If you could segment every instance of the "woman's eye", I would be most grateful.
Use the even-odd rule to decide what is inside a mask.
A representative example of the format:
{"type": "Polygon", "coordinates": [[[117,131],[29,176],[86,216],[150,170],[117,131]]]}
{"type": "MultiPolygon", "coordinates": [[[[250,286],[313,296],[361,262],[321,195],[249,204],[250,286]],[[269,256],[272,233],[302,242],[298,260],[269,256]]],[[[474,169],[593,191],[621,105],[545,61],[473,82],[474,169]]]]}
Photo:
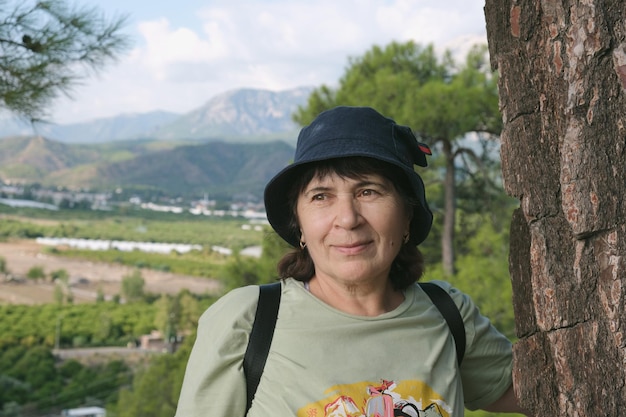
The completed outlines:
{"type": "Polygon", "coordinates": [[[325,194],[319,193],[321,194],[317,194],[313,195],[312,200],[315,201],[321,201],[325,199],[325,194]]]}
{"type": "Polygon", "coordinates": [[[361,192],[361,195],[367,197],[372,196],[378,193],[375,190],[371,189],[366,189],[361,192]]]}

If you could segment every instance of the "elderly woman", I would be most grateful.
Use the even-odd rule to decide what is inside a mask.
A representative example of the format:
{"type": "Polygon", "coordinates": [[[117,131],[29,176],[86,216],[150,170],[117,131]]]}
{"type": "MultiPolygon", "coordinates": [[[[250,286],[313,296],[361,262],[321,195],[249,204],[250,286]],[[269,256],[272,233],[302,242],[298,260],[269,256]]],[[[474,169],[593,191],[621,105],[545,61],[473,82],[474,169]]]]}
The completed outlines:
{"type": "Polygon", "coordinates": [[[427,147],[417,141],[411,130],[367,107],[337,107],[321,114],[299,134],[294,163],[279,172],[266,186],[265,202],[268,219],[275,231],[295,248],[279,262],[280,301],[273,339],[253,402],[246,405],[246,375],[242,367],[259,297],[259,286],[240,287],[221,298],[204,313],[200,321],[197,339],[190,357],[177,410],[177,417],[234,417],[413,416],[464,416],[464,408],[520,413],[511,387],[512,345],[480,313],[469,297],[444,282],[436,283],[449,294],[461,316],[465,334],[465,353],[461,363],[447,323],[420,285],[416,284],[423,272],[423,258],[417,247],[429,233],[433,217],[426,202],[423,183],[413,165],[426,166],[427,147]]]}

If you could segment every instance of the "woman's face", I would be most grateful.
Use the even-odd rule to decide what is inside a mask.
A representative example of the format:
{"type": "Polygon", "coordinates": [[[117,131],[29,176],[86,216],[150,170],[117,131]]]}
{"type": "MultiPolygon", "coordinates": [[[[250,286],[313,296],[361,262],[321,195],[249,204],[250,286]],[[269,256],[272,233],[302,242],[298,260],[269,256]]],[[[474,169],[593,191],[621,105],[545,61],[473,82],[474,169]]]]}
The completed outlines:
{"type": "Polygon", "coordinates": [[[315,278],[330,279],[349,285],[386,281],[393,261],[397,255],[403,243],[403,237],[409,231],[410,215],[406,205],[391,182],[378,174],[366,175],[359,179],[343,178],[333,173],[323,177],[315,176],[299,195],[296,210],[302,236],[301,240],[305,243],[315,266],[315,278]]]}

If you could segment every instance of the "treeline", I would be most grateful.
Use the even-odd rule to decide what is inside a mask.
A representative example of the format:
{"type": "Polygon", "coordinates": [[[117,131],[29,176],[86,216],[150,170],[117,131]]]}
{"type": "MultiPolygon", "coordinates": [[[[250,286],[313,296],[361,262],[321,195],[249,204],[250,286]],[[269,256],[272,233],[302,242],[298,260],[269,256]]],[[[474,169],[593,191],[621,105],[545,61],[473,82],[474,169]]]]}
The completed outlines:
{"type": "Polygon", "coordinates": [[[123,346],[138,339],[140,335],[148,333],[154,329],[155,303],[132,303],[120,304],[113,302],[99,302],[97,303],[71,304],[47,304],[39,306],[17,305],[0,305],[0,350],[20,345],[27,348],[37,346],[52,348],[56,346],[63,348],[95,346],[123,346]]]}
{"type": "MultiPolygon", "coordinates": [[[[200,314],[215,299],[207,295],[196,295],[184,290],[174,296],[163,294],[145,294],[123,304],[110,301],[74,304],[14,305],[0,305],[0,352],[15,346],[21,346],[27,348],[39,346],[51,349],[55,347],[64,348],[98,346],[126,346],[130,343],[136,343],[141,335],[148,334],[155,329],[163,331],[167,330],[168,326],[188,332],[194,329],[200,314]]],[[[130,295],[134,292],[127,290],[130,295]]]]}
{"type": "Polygon", "coordinates": [[[38,306],[12,305],[0,305],[0,413],[1,417],[41,415],[86,404],[103,406],[115,410],[121,397],[126,402],[133,396],[129,394],[135,377],[140,381],[143,373],[153,373],[161,362],[169,363],[177,358],[183,364],[188,353],[184,346],[192,342],[199,315],[215,300],[211,297],[194,295],[185,290],[175,296],[146,294],[132,302],[121,304],[113,302],[67,305],[50,304],[38,306]],[[180,352],[153,360],[148,368],[132,369],[125,362],[118,360],[98,365],[86,366],[75,360],[60,362],[53,355],[53,348],[79,348],[109,346],[122,346],[132,348],[138,344],[141,336],[150,333],[155,329],[160,330],[166,341],[177,342],[185,335],[191,340],[184,341],[180,352]]]}
{"type": "Polygon", "coordinates": [[[42,346],[27,347],[18,345],[0,350],[0,387],[0,416],[31,416],[56,414],[60,415],[61,410],[86,404],[101,406],[116,405],[121,387],[130,386],[132,379],[132,370],[123,362],[118,360],[94,366],[86,366],[75,360],[70,360],[59,364],[48,347],[42,346]]]}

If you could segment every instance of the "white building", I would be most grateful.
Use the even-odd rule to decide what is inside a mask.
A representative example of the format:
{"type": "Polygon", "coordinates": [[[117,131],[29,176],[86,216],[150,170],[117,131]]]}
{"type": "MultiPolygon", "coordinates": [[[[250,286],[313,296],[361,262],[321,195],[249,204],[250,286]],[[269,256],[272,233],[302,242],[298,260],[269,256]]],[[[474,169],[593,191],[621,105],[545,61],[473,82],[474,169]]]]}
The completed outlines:
{"type": "Polygon", "coordinates": [[[106,417],[106,409],[99,407],[84,407],[80,408],[69,409],[63,410],[62,415],[64,417],[106,417]]]}

